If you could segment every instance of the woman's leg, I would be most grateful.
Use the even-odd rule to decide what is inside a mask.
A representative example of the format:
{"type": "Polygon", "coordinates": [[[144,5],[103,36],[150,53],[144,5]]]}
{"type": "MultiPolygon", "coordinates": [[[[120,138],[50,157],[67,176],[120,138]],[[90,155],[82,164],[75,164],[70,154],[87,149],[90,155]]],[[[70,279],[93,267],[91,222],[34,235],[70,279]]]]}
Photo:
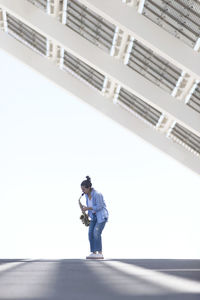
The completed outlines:
{"type": "Polygon", "coordinates": [[[97,220],[95,219],[93,220],[90,221],[90,222],[88,234],[90,245],[90,250],[91,252],[95,252],[96,250],[94,248],[94,230],[97,220]]]}
{"type": "Polygon", "coordinates": [[[106,223],[107,222],[104,222],[100,223],[96,223],[96,224],[94,228],[94,236],[93,234],[94,242],[94,249],[95,253],[97,251],[101,253],[102,253],[102,242],[101,235],[106,223]]]}

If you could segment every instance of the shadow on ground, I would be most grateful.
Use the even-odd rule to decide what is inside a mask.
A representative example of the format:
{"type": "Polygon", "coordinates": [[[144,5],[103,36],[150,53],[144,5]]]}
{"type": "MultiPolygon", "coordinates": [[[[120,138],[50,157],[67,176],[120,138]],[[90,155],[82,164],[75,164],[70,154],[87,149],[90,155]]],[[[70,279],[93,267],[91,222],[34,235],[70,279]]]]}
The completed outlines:
{"type": "Polygon", "coordinates": [[[81,300],[85,299],[90,300],[103,300],[119,299],[127,300],[131,299],[136,300],[157,300],[161,299],[166,300],[200,300],[200,260],[172,260],[128,259],[120,259],[101,261],[91,261],[79,259],[45,260],[5,259],[0,261],[0,299],[4,300],[8,299],[17,300],[42,300],[46,299],[53,300],[81,300]],[[178,288],[168,283],[165,286],[165,279],[173,283],[173,279],[179,283],[178,288]],[[162,284],[155,280],[159,274],[162,278],[162,284]],[[181,289],[181,284],[183,284],[183,292],[181,289]],[[189,288],[190,281],[193,285],[189,288]],[[125,268],[120,270],[121,265],[125,268]]]}

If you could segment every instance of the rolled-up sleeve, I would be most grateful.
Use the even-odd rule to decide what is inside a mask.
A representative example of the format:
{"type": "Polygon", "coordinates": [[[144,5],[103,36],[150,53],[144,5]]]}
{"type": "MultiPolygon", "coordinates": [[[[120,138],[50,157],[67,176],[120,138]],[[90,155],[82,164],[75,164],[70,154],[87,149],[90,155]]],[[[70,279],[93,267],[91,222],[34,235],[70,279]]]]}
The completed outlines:
{"type": "Polygon", "coordinates": [[[96,194],[93,200],[93,209],[96,213],[97,212],[103,209],[104,203],[103,199],[103,195],[99,193],[100,194],[96,194]]]}

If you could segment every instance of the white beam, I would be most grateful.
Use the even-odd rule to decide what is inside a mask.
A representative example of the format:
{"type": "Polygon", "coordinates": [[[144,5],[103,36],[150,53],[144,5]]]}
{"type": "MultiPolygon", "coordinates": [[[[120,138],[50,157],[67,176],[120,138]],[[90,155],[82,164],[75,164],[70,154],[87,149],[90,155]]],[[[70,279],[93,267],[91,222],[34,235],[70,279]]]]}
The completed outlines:
{"type": "Polygon", "coordinates": [[[192,95],[197,87],[197,85],[200,83],[198,82],[200,81],[196,80],[189,92],[186,98],[185,97],[185,101],[186,105],[189,101],[192,95]]]}
{"type": "Polygon", "coordinates": [[[24,0],[20,0],[16,3],[9,0],[0,0],[0,7],[2,7],[28,25],[45,36],[58,45],[69,51],[109,78],[113,81],[122,86],[146,102],[152,105],[159,110],[164,113],[170,118],[175,119],[182,125],[197,134],[200,132],[200,118],[198,113],[188,107],[183,103],[177,101],[161,89],[143,77],[126,66],[120,61],[115,59],[71,30],[53,18],[49,16],[42,11],[32,6],[31,4],[24,0]]]}
{"type": "Polygon", "coordinates": [[[62,23],[65,24],[66,24],[67,20],[67,0],[63,0],[62,16],[62,23]]]}
{"type": "Polygon", "coordinates": [[[30,67],[37,72],[41,74],[51,82],[62,88],[79,99],[90,105],[105,115],[133,132],[141,138],[148,142],[162,151],[169,155],[195,172],[199,174],[200,172],[200,159],[192,154],[192,153],[186,150],[180,145],[175,143],[168,139],[164,135],[148,126],[126,111],[120,108],[120,106],[112,104],[109,100],[69,74],[59,69],[53,61],[44,58],[14,39],[4,32],[0,32],[0,48],[30,67]]]}
{"type": "Polygon", "coordinates": [[[138,13],[142,14],[145,2],[145,0],[139,0],[138,11],[138,13]]]}
{"type": "Polygon", "coordinates": [[[51,9],[50,0],[47,0],[47,4],[46,11],[48,14],[51,14],[51,9]]]}
{"type": "Polygon", "coordinates": [[[196,51],[199,51],[200,45],[200,38],[198,38],[194,47],[195,52],[196,51]]]}
{"type": "Polygon", "coordinates": [[[142,15],[138,13],[136,9],[131,9],[120,1],[112,0],[79,0],[79,1],[98,14],[99,14],[112,23],[118,26],[135,38],[139,40],[166,59],[178,66],[180,68],[189,73],[195,77],[200,79],[200,64],[199,53],[196,52],[180,40],[176,38],[166,31],[142,15]]]}
{"type": "Polygon", "coordinates": [[[61,14],[60,7],[60,0],[55,0],[51,1],[49,5],[50,9],[49,10],[49,14],[50,14],[54,17],[58,19],[60,18],[62,13],[61,14]]]}
{"type": "Polygon", "coordinates": [[[3,18],[3,27],[4,31],[8,32],[7,31],[7,21],[6,14],[5,10],[2,10],[3,18]]]}

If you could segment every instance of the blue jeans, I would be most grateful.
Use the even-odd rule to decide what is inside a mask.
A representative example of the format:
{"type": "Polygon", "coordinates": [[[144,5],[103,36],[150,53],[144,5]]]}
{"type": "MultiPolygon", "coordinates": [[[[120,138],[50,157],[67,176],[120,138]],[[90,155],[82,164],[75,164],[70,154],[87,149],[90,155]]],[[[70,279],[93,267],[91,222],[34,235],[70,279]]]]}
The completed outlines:
{"type": "Polygon", "coordinates": [[[97,218],[95,214],[90,222],[88,236],[89,234],[90,247],[90,251],[93,252],[98,251],[102,251],[102,242],[101,235],[107,221],[106,219],[105,222],[99,223],[97,223],[97,218]]]}

